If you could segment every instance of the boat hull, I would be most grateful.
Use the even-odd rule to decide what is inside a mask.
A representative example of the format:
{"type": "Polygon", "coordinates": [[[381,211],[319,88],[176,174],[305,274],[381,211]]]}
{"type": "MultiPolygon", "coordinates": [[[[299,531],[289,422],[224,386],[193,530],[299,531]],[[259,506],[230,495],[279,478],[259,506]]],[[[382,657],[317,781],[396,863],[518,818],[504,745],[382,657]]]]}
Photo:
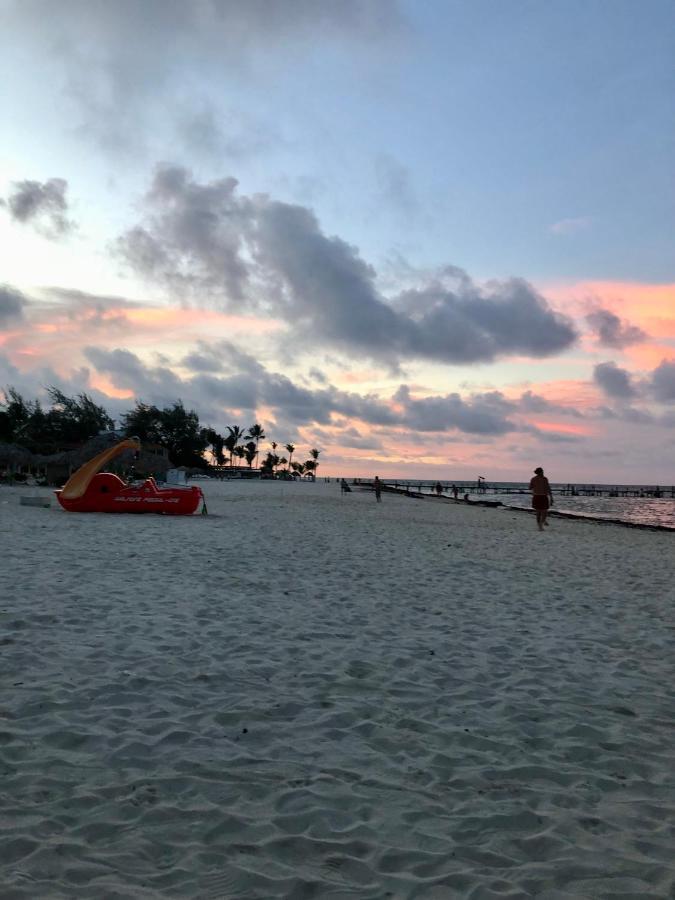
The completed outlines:
{"type": "Polygon", "coordinates": [[[95,475],[82,496],[75,498],[62,497],[62,491],[56,491],[57,498],[61,506],[69,512],[89,512],[178,515],[192,515],[197,509],[203,499],[201,488],[194,486],[183,488],[159,488],[153,478],[149,478],[140,485],[129,486],[116,475],[104,472],[95,475]]]}

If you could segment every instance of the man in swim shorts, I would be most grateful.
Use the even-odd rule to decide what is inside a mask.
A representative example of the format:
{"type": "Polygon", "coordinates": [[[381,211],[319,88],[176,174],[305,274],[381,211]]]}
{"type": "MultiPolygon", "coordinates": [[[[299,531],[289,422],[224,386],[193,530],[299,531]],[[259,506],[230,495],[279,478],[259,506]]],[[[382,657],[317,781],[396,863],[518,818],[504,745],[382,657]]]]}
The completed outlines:
{"type": "Polygon", "coordinates": [[[532,493],[532,506],[536,513],[537,524],[540,531],[544,531],[544,526],[548,524],[546,520],[548,511],[553,504],[553,497],[548,479],[544,476],[544,472],[541,467],[537,467],[534,471],[535,475],[530,481],[529,488],[532,493]]]}

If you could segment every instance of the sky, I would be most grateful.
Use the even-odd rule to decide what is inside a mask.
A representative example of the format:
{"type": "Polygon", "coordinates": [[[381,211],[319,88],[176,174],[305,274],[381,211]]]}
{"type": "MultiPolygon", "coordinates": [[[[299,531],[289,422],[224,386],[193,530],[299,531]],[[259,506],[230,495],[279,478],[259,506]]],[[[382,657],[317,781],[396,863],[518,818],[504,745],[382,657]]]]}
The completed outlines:
{"type": "Polygon", "coordinates": [[[269,441],[321,450],[319,474],[413,478],[524,480],[541,464],[554,482],[675,484],[675,5],[669,0],[464,0],[117,0],[0,0],[0,101],[0,387],[43,399],[50,384],[70,394],[86,392],[118,419],[138,401],[165,406],[179,399],[216,430],[262,423],[269,441]]]}

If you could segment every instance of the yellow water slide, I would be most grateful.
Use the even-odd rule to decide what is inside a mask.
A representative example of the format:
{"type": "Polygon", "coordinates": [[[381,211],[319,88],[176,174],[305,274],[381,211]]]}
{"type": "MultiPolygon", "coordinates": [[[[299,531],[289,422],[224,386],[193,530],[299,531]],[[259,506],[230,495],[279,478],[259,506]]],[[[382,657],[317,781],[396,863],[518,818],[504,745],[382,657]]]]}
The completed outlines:
{"type": "Polygon", "coordinates": [[[62,490],[62,496],[66,499],[77,499],[84,495],[91,481],[104,465],[126,449],[140,450],[140,441],[136,438],[128,438],[103,451],[81,466],[69,479],[62,490]]]}

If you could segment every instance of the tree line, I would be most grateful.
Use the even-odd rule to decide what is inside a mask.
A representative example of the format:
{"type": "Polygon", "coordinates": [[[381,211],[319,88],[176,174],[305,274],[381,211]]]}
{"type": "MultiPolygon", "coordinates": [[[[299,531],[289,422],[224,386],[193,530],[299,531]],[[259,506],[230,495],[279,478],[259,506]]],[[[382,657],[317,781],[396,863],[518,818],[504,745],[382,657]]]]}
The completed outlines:
{"type": "MultiPolygon", "coordinates": [[[[296,446],[288,442],[280,448],[275,440],[270,443],[271,448],[260,462],[260,444],[266,437],[263,427],[256,422],[246,430],[237,425],[226,426],[227,434],[222,435],[212,428],[202,426],[195,410],[187,410],[179,399],[171,405],[163,408],[137,401],[135,407],[121,416],[122,436],[136,436],[143,442],[165,446],[173,465],[204,469],[210,467],[205,455],[209,451],[216,466],[258,464],[262,474],[310,474],[315,478],[320,450],[312,448],[306,461],[293,460],[296,446]]],[[[71,398],[53,386],[46,389],[50,404],[46,410],[39,400],[27,400],[11,386],[4,391],[4,401],[0,403],[0,441],[19,445],[32,452],[47,455],[81,445],[103,431],[115,431],[115,423],[106,410],[84,392],[71,398]]]]}

